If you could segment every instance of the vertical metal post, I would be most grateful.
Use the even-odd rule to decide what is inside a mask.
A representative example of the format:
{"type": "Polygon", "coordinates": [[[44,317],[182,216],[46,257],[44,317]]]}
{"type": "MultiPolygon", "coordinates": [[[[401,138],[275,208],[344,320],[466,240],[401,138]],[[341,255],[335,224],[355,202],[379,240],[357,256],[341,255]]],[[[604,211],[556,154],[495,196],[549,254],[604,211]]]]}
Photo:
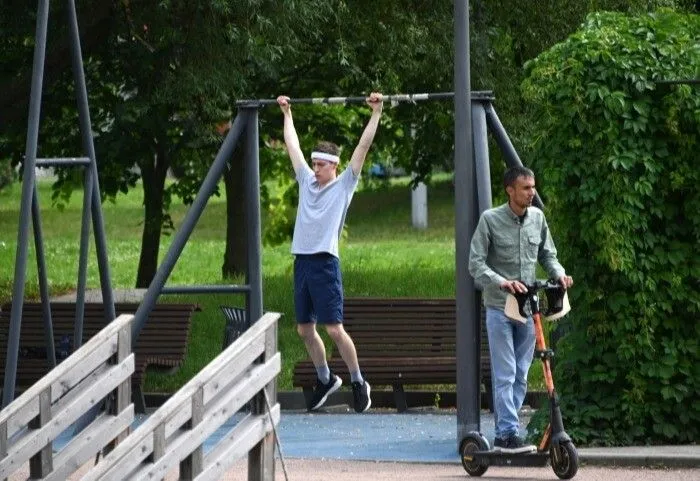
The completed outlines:
{"type": "Polygon", "coordinates": [[[480,214],[492,207],[492,196],[488,144],[488,138],[486,118],[486,114],[483,101],[472,101],[472,117],[474,152],[474,156],[476,171],[476,180],[478,204],[478,212],[480,214]]]}
{"type": "MultiPolygon", "coordinates": [[[[249,286],[247,311],[249,325],[257,321],[262,315],[263,306],[260,244],[261,246],[260,199],[258,114],[258,105],[249,105],[241,109],[246,122],[245,189],[245,204],[247,235],[247,260],[246,281],[249,286]]],[[[248,458],[248,480],[270,480],[275,478],[274,450],[275,446],[273,434],[269,434],[259,443],[250,450],[248,458]]],[[[266,413],[267,405],[264,392],[259,392],[252,400],[250,407],[253,415],[266,413]]],[[[274,380],[264,388],[273,406],[276,402],[276,385],[274,380]]],[[[276,338],[272,347],[268,342],[268,335],[266,335],[266,351],[260,362],[268,360],[276,351],[276,338]]]]}
{"type": "Polygon", "coordinates": [[[155,304],[185,245],[204,209],[222,174],[228,160],[232,156],[234,148],[245,126],[245,116],[239,114],[235,119],[217,155],[179,229],[175,235],[170,247],[158,269],[145,294],[143,300],[136,311],[132,325],[132,348],[137,345],[139,335],[151,310],[155,304]]]}
{"type": "Polygon", "coordinates": [[[41,104],[48,18],[49,6],[49,0],[39,0],[35,40],[35,44],[28,124],[23,178],[14,275],[13,294],[7,345],[7,356],[4,381],[2,407],[6,406],[14,399],[17,363],[21,325],[28,247],[27,242],[29,227],[29,218],[33,197],[41,104]]]}
{"type": "Polygon", "coordinates": [[[52,369],[56,364],[55,348],[49,293],[45,255],[43,244],[43,236],[36,182],[33,189],[32,210],[33,229],[35,241],[35,248],[40,294],[42,302],[42,309],[47,358],[48,367],[52,369]]]}
{"type": "Polygon", "coordinates": [[[468,432],[479,430],[480,420],[480,397],[479,374],[480,354],[478,320],[476,313],[476,293],[474,281],[468,271],[468,256],[471,237],[475,229],[477,217],[475,171],[473,157],[472,132],[470,105],[471,101],[469,37],[469,0],[456,0],[454,8],[455,51],[454,60],[455,123],[455,215],[456,287],[456,311],[457,365],[457,436],[458,447],[468,432]]]}
{"type": "Polygon", "coordinates": [[[84,191],[82,212],[78,274],[75,309],[75,315],[73,335],[72,350],[75,351],[82,345],[83,333],[85,294],[87,282],[87,268],[89,248],[89,241],[91,214],[92,186],[92,170],[88,168],[84,170],[84,191]]]}
{"type": "MultiPolygon", "coordinates": [[[[91,200],[93,226],[104,310],[106,323],[113,321],[116,317],[107,253],[107,245],[103,219],[96,159],[84,72],[76,9],[74,0],[68,0],[68,8],[71,43],[72,63],[83,148],[86,154],[91,160],[90,165],[86,171],[84,196],[91,200]]],[[[74,348],[79,346],[82,340],[82,316],[75,321],[80,323],[80,337],[74,338],[74,348]]],[[[88,205],[84,202],[83,224],[89,223],[90,213],[84,209],[88,205]]],[[[83,255],[87,257],[87,242],[83,252],[81,236],[81,263],[83,255]]],[[[84,285],[83,287],[83,301],[84,299],[84,285]]],[[[83,230],[88,228],[84,225],[83,230]]]]}
{"type": "Polygon", "coordinates": [[[243,108],[246,118],[246,160],[244,169],[245,175],[245,205],[247,234],[247,262],[246,283],[250,286],[247,317],[249,325],[258,320],[263,314],[262,272],[261,253],[260,187],[259,156],[258,107],[243,108]]]}

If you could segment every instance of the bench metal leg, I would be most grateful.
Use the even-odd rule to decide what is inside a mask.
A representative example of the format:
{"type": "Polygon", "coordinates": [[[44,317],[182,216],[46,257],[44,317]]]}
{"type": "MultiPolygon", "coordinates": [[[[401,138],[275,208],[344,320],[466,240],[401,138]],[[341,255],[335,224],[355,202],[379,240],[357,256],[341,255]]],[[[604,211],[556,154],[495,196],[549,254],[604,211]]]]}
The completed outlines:
{"type": "Polygon", "coordinates": [[[141,414],[145,414],[146,410],[145,396],[140,385],[132,385],[132,401],[134,404],[135,412],[141,414]]]}
{"type": "Polygon", "coordinates": [[[408,408],[405,393],[403,388],[403,384],[393,384],[393,390],[395,405],[398,412],[401,413],[407,411],[408,408]]]}
{"type": "Polygon", "coordinates": [[[307,407],[311,404],[311,400],[313,395],[313,388],[311,387],[303,387],[303,393],[305,401],[305,407],[307,407]]]}

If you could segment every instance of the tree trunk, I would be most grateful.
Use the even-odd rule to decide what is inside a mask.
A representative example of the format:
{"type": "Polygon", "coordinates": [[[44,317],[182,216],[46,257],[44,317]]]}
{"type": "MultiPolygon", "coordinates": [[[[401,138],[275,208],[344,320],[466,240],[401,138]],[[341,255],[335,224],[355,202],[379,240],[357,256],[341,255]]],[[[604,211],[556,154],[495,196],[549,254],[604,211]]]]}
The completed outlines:
{"type": "Polygon", "coordinates": [[[230,164],[230,168],[224,170],[224,178],[226,194],[227,212],[226,243],[222,268],[222,278],[226,279],[239,275],[244,275],[246,271],[247,259],[246,227],[245,212],[244,178],[245,172],[244,159],[245,145],[241,139],[234,151],[230,164]]]}
{"type": "Polygon", "coordinates": [[[140,167],[144,193],[144,223],[140,256],[135,288],[148,288],[157,270],[159,249],[163,222],[163,205],[165,182],[169,162],[164,143],[159,143],[156,147],[156,158],[151,162],[143,162],[140,167]]]}

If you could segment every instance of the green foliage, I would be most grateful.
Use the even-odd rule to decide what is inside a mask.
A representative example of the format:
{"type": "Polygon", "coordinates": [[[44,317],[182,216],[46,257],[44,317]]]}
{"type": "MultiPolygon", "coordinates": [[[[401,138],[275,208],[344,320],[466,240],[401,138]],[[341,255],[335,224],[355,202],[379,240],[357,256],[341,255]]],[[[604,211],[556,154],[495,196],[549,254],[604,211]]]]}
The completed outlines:
{"type": "Polygon", "coordinates": [[[524,97],[531,103],[534,131],[532,160],[561,252],[561,261],[577,281],[572,293],[572,331],[560,341],[555,374],[569,430],[581,444],[679,443],[695,441],[700,434],[700,259],[697,254],[700,230],[697,154],[700,144],[700,96],[695,86],[658,84],[658,80],[697,78],[700,71],[700,16],[661,11],[632,17],[613,13],[590,14],[579,31],[526,65],[528,77],[523,84],[524,97]]]}
{"type": "Polygon", "coordinates": [[[15,173],[10,164],[10,160],[0,158],[0,192],[9,185],[15,180],[15,173]]]}
{"type": "MultiPolygon", "coordinates": [[[[357,191],[348,218],[348,237],[340,243],[345,291],[348,296],[409,296],[446,297],[454,294],[454,200],[448,175],[430,185],[430,224],[427,230],[415,230],[411,226],[408,178],[381,191],[357,191]]],[[[64,210],[59,212],[47,202],[40,202],[50,195],[51,183],[41,180],[37,184],[40,203],[48,279],[52,294],[60,294],[75,288],[78,264],[82,192],[77,190],[64,210]]],[[[284,313],[279,328],[279,344],[283,362],[280,389],[291,389],[293,363],[308,356],[295,328],[293,302],[292,259],[288,242],[276,247],[266,247],[263,252],[263,298],[265,310],[284,313]]],[[[239,295],[190,295],[187,301],[201,304],[203,311],[195,315],[185,366],[176,373],[148,373],[147,391],[175,391],[221,351],[224,318],[219,309],[220,304],[237,305],[245,301],[239,295]]],[[[219,264],[224,247],[226,201],[223,196],[211,199],[168,280],[170,285],[200,285],[216,283],[220,276],[219,264]]],[[[142,189],[134,189],[118,197],[117,202],[103,205],[111,279],[114,288],[123,289],[133,287],[140,246],[142,189]]],[[[0,266],[9,266],[0,270],[0,303],[11,297],[21,189],[17,187],[0,192],[0,266]]],[[[39,293],[34,248],[29,248],[25,297],[37,299],[39,293]]],[[[100,288],[95,249],[91,246],[87,276],[88,288],[100,288]]],[[[171,207],[173,222],[179,227],[189,207],[176,201],[171,207]]],[[[164,255],[173,239],[162,238],[160,253],[164,255]]],[[[234,284],[245,279],[231,279],[234,284]]]]}

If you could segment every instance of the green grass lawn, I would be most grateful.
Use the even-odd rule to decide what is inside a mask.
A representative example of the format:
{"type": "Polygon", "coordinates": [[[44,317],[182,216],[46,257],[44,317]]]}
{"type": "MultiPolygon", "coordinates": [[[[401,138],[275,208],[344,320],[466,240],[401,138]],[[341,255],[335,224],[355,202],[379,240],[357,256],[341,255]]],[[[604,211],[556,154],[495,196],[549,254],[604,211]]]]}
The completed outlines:
{"type": "MultiPolygon", "coordinates": [[[[405,296],[448,297],[454,295],[454,196],[450,179],[439,175],[429,190],[429,227],[422,231],[411,227],[410,192],[405,178],[383,189],[360,189],[355,196],[347,218],[347,235],[341,243],[341,255],[346,296],[405,296]]],[[[48,277],[53,294],[75,289],[77,278],[82,192],[76,190],[69,205],[61,210],[51,206],[50,182],[40,181],[38,185],[48,277]]],[[[188,355],[183,368],[174,374],[149,372],[146,379],[146,391],[171,392],[184,383],[220,352],[225,322],[219,306],[223,304],[243,306],[243,296],[203,294],[175,297],[179,301],[195,302],[203,308],[194,318],[188,355]]],[[[263,249],[263,301],[265,311],[276,311],[283,314],[279,329],[279,347],[283,357],[283,370],[279,380],[280,390],[291,389],[292,370],[296,361],[307,356],[295,330],[292,291],[292,257],[287,244],[263,249]]],[[[195,285],[220,283],[225,234],[225,202],[223,196],[211,199],[168,281],[168,285],[195,285]]],[[[141,188],[137,188],[125,195],[120,195],[115,203],[104,203],[103,208],[111,276],[114,289],[134,287],[139,255],[143,213],[141,188]]],[[[14,271],[21,185],[17,184],[0,193],[0,301],[8,301],[11,295],[14,271]]],[[[38,289],[32,235],[27,268],[26,298],[36,298],[38,289]]],[[[88,287],[99,287],[97,264],[92,245],[88,277],[88,287]]],[[[170,211],[177,229],[187,211],[187,206],[174,202],[170,211]]],[[[531,375],[533,387],[541,386],[539,366],[534,363],[531,375]]],[[[161,257],[167,250],[173,236],[164,236],[161,245],[161,257]]]]}

